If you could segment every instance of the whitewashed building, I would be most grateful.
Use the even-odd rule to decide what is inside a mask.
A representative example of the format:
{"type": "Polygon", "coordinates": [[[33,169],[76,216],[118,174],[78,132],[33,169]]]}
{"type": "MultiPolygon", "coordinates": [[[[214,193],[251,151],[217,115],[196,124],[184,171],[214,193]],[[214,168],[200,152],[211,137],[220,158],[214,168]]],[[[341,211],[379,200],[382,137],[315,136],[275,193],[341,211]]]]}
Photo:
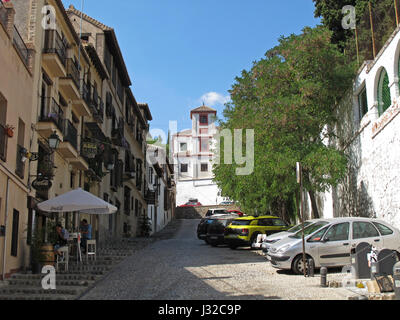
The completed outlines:
{"type": "Polygon", "coordinates": [[[147,214],[151,224],[151,235],[165,228],[168,224],[173,219],[175,210],[175,186],[172,179],[173,171],[173,167],[169,162],[169,160],[166,154],[166,150],[162,147],[154,145],[148,145],[147,150],[147,156],[146,191],[145,196],[147,203],[147,214]]]}
{"type": "Polygon", "coordinates": [[[225,199],[219,196],[220,192],[217,185],[213,180],[212,166],[214,157],[212,146],[216,144],[214,137],[218,131],[216,124],[216,110],[204,105],[190,111],[190,115],[192,122],[192,128],[187,130],[182,131],[172,136],[171,152],[174,161],[177,196],[176,203],[178,206],[186,203],[192,198],[197,199],[203,205],[217,205],[225,199]]]}
{"type": "Polygon", "coordinates": [[[325,217],[336,216],[359,216],[374,217],[385,220],[400,229],[400,106],[399,101],[400,59],[400,29],[398,27],[374,60],[364,62],[357,75],[352,92],[347,98],[343,100],[337,111],[339,119],[336,129],[339,138],[334,143],[349,156],[348,174],[345,182],[338,187],[320,197],[319,201],[325,217]]]}

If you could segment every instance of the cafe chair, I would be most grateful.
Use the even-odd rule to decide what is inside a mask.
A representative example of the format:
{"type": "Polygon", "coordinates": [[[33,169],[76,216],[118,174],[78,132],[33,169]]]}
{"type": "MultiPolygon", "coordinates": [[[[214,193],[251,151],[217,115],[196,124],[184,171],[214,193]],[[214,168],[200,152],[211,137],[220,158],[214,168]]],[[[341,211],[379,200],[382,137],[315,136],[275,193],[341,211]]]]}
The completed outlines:
{"type": "Polygon", "coordinates": [[[96,260],[96,240],[87,240],[86,243],[86,261],[90,260],[89,259],[89,255],[91,257],[94,257],[94,260],[96,260]]]}
{"type": "Polygon", "coordinates": [[[57,273],[59,270],[59,265],[62,264],[65,266],[65,271],[68,271],[69,257],[69,247],[67,246],[63,247],[62,247],[57,250],[60,254],[59,256],[57,253],[56,262],[56,267],[57,273]]]}

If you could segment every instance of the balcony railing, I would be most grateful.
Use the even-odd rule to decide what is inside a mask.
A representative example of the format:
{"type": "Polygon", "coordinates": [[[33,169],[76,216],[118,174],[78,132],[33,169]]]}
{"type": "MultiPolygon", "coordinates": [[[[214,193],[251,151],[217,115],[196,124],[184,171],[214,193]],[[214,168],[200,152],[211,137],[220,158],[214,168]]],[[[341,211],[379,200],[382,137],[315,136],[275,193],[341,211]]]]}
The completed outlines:
{"type": "Polygon", "coordinates": [[[75,84],[79,91],[80,85],[80,76],[79,67],[73,59],[69,58],[68,60],[67,58],[67,77],[71,78],[75,84]]]}
{"type": "Polygon", "coordinates": [[[0,124],[0,159],[4,161],[6,161],[7,148],[7,144],[8,140],[7,136],[5,132],[5,128],[4,126],[0,124]]]}
{"type": "Polygon", "coordinates": [[[67,120],[65,120],[65,125],[63,134],[64,136],[63,142],[69,142],[77,151],[78,149],[78,132],[76,128],[74,126],[71,121],[67,120]]]}
{"type": "Polygon", "coordinates": [[[90,105],[91,99],[91,88],[90,84],[89,84],[84,81],[82,81],[82,84],[81,93],[83,100],[88,104],[86,105],[90,105]]]}
{"type": "Polygon", "coordinates": [[[28,49],[25,44],[25,43],[17,29],[15,25],[14,27],[13,36],[13,42],[19,53],[22,59],[27,66],[29,63],[29,53],[28,49]]]}
{"type": "Polygon", "coordinates": [[[22,152],[23,147],[19,145],[17,145],[17,149],[16,164],[16,171],[15,171],[18,176],[22,179],[24,178],[25,167],[25,163],[22,160],[22,152]]]}
{"type": "Polygon", "coordinates": [[[59,105],[54,99],[55,98],[43,98],[42,101],[42,108],[41,106],[42,113],[39,118],[40,123],[41,122],[53,122],[62,133],[64,130],[64,113],[62,109],[59,105]]]}
{"type": "Polygon", "coordinates": [[[60,59],[65,68],[66,65],[67,57],[67,47],[66,45],[58,33],[54,30],[46,30],[45,35],[45,43],[43,51],[43,53],[56,53],[60,59]]]}

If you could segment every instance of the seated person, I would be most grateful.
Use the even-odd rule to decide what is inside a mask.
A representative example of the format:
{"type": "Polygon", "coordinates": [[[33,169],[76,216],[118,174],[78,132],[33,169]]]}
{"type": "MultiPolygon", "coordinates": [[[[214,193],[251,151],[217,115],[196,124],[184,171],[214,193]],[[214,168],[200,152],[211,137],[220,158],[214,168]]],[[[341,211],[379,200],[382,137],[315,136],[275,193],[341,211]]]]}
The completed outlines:
{"type": "Polygon", "coordinates": [[[67,242],[69,239],[69,235],[67,231],[63,228],[61,224],[57,224],[56,226],[56,230],[57,238],[55,245],[54,243],[54,248],[55,252],[57,255],[61,255],[59,251],[57,250],[59,249],[62,247],[63,247],[67,246],[67,242]]]}
{"type": "Polygon", "coordinates": [[[87,240],[91,240],[92,238],[92,227],[88,222],[86,219],[83,219],[81,223],[80,230],[82,236],[81,241],[81,246],[84,250],[84,251],[86,250],[86,246],[87,240]]]}

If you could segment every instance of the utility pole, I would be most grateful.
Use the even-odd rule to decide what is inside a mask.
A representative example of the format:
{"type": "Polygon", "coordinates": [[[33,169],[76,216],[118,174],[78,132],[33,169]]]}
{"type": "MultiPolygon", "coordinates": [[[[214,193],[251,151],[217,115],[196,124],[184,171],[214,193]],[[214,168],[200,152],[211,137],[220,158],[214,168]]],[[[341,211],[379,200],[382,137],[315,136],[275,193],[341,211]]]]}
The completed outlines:
{"type": "Polygon", "coordinates": [[[307,277],[306,262],[305,246],[304,225],[304,218],[303,191],[303,183],[302,170],[302,166],[300,162],[297,162],[296,166],[297,182],[300,186],[300,214],[302,226],[302,240],[303,260],[303,267],[304,277],[307,277]]]}

